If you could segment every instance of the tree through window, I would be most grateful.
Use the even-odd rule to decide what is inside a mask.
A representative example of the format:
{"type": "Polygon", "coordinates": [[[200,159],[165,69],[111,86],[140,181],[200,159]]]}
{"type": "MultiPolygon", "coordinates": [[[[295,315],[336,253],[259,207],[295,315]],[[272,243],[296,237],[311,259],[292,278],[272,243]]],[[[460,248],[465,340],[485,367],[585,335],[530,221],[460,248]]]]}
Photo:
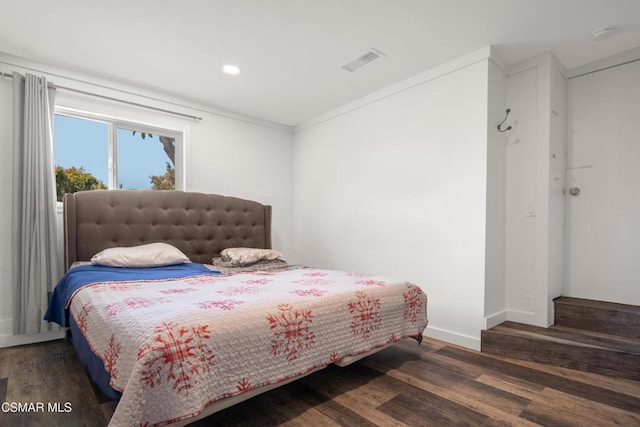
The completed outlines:
{"type": "Polygon", "coordinates": [[[57,195],[59,202],[65,193],[78,191],[108,188],[170,190],[176,189],[176,156],[179,152],[181,138],[178,133],[160,129],[154,129],[135,124],[64,114],[56,114],[54,118],[54,149],[57,195]]]}

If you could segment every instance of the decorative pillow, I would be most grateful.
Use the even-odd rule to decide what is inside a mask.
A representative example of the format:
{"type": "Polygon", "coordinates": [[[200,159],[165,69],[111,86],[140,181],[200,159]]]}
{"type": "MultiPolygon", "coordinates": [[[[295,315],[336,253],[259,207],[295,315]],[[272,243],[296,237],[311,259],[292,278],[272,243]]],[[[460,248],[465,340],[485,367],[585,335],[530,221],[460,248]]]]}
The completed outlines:
{"type": "Polygon", "coordinates": [[[232,266],[230,262],[224,261],[219,257],[217,257],[212,260],[212,264],[205,264],[206,267],[214,271],[220,272],[224,274],[251,273],[260,272],[264,272],[281,269],[290,269],[294,267],[288,264],[286,261],[277,259],[275,260],[265,260],[259,261],[253,264],[242,266],[232,266]]]}
{"type": "Polygon", "coordinates": [[[185,254],[170,244],[158,242],[144,245],[129,247],[115,247],[106,249],[98,253],[92,257],[91,262],[94,264],[117,267],[150,267],[163,266],[191,262],[185,254]]]}
{"type": "Polygon", "coordinates": [[[222,261],[229,262],[231,266],[244,266],[256,263],[256,262],[264,260],[280,260],[285,261],[282,255],[279,251],[270,249],[262,249],[238,247],[239,248],[228,248],[223,250],[220,255],[222,261]]]}

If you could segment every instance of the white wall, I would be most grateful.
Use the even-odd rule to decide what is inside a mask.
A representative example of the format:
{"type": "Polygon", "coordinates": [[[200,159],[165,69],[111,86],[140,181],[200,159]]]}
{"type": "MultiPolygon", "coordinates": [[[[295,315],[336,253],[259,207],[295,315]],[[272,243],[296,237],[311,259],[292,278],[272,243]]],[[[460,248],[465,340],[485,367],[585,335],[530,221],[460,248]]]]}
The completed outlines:
{"type": "MultiPolygon", "coordinates": [[[[120,103],[108,101],[59,89],[56,96],[57,104],[165,128],[183,131],[186,135],[185,150],[186,190],[221,194],[256,200],[273,206],[273,246],[288,255],[293,252],[292,224],[293,220],[293,134],[290,128],[187,102],[167,95],[79,73],[0,54],[0,71],[8,73],[15,71],[42,74],[55,84],[194,115],[201,116],[203,121],[186,119],[120,103]]],[[[11,281],[10,248],[11,207],[6,204],[0,210],[0,238],[4,237],[0,243],[0,294],[8,296],[0,299],[0,329],[4,319],[11,319],[11,281]]],[[[0,77],[0,143],[11,154],[12,102],[12,80],[0,77]]],[[[1,172],[4,182],[10,182],[12,174],[10,164],[5,164],[1,172]]],[[[0,188],[5,200],[10,200],[10,185],[0,188]]]]}
{"type": "MultiPolygon", "coordinates": [[[[569,104],[570,116],[568,186],[581,188],[580,196],[568,198],[568,227],[567,270],[565,294],[574,297],[640,305],[640,228],[638,217],[640,208],[640,62],[635,62],[573,78],[569,81],[569,104]]],[[[635,58],[640,58],[640,50],[636,49],[635,58]]],[[[620,63],[630,58],[620,58],[620,63]]]]}
{"type": "Polygon", "coordinates": [[[273,209],[272,226],[272,243],[274,248],[280,250],[289,259],[293,259],[293,137],[291,132],[215,116],[206,117],[197,126],[192,126],[190,134],[191,144],[188,151],[187,182],[188,190],[222,194],[249,199],[272,205],[273,209]]]}
{"type": "MultiPolygon", "coordinates": [[[[502,66],[493,59],[489,64],[487,132],[487,204],[485,282],[484,314],[485,318],[484,329],[492,327],[506,320],[506,290],[505,286],[506,238],[506,148],[507,136],[506,132],[498,132],[497,125],[505,118],[506,102],[506,75],[502,66]]],[[[502,130],[512,122],[509,120],[503,125],[502,130]]]]}
{"type": "Polygon", "coordinates": [[[507,105],[511,110],[508,122],[514,128],[507,133],[507,142],[506,195],[507,199],[506,222],[506,299],[510,314],[520,313],[522,317],[514,320],[521,321],[527,315],[532,316],[534,312],[534,297],[533,293],[539,280],[536,276],[535,253],[536,223],[535,211],[536,199],[536,151],[537,87],[537,67],[533,65],[511,73],[507,81],[507,105]]]}
{"type": "Polygon", "coordinates": [[[430,322],[426,334],[479,349],[479,337],[484,315],[485,241],[487,182],[487,106],[488,49],[481,51],[398,84],[327,115],[298,130],[295,136],[294,155],[294,228],[295,248],[303,263],[333,269],[374,273],[405,279],[419,284],[429,297],[428,312],[430,322]]]}
{"type": "Polygon", "coordinates": [[[549,178],[547,189],[549,200],[548,247],[548,263],[547,310],[547,325],[551,325],[555,322],[553,299],[563,294],[565,274],[566,209],[566,199],[567,133],[569,111],[568,110],[568,83],[566,70],[552,55],[550,66],[550,84],[551,110],[549,126],[550,135],[549,150],[546,154],[549,164],[547,173],[549,178]]]}
{"type": "Polygon", "coordinates": [[[552,299],[561,294],[563,273],[564,209],[564,178],[566,139],[564,132],[567,120],[566,105],[566,72],[551,54],[547,53],[510,66],[507,81],[507,106],[512,109],[508,121],[514,128],[507,133],[506,176],[506,293],[507,319],[514,321],[546,327],[553,323],[553,312],[552,299]]]}

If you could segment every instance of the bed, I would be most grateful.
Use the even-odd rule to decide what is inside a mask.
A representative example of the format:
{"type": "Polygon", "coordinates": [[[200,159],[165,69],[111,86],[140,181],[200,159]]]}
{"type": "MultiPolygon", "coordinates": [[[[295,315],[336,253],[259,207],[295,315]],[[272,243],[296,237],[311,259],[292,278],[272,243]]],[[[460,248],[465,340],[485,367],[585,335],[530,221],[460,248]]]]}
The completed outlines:
{"type": "Polygon", "coordinates": [[[247,264],[239,259],[220,258],[221,254],[270,253],[271,245],[271,207],[257,202],[232,197],[190,192],[138,190],[96,190],[64,195],[64,250],[67,273],[55,289],[45,318],[69,328],[70,338],[89,376],[107,398],[120,399],[109,425],[183,425],[332,364],[343,366],[408,336],[420,340],[427,321],[426,309],[427,297],[417,285],[399,280],[356,273],[327,270],[288,264],[278,257],[247,264]],[[96,255],[130,252],[165,242],[186,258],[162,266],[96,265],[89,262],[96,255]]]}

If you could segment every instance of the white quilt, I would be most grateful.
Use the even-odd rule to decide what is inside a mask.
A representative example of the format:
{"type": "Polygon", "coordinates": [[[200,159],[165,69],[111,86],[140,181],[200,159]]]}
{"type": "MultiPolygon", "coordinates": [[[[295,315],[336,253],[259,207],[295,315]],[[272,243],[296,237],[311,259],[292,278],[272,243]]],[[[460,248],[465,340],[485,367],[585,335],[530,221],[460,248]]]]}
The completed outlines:
{"type": "Polygon", "coordinates": [[[70,312],[96,355],[100,357],[111,376],[111,387],[123,392],[109,426],[147,426],[167,424],[198,415],[210,403],[263,385],[277,383],[332,363],[346,356],[359,354],[401,339],[422,333],[427,323],[426,309],[427,297],[418,286],[405,282],[344,272],[305,268],[267,272],[219,276],[196,276],[180,279],[97,283],[83,288],[71,300],[70,312]]]}

